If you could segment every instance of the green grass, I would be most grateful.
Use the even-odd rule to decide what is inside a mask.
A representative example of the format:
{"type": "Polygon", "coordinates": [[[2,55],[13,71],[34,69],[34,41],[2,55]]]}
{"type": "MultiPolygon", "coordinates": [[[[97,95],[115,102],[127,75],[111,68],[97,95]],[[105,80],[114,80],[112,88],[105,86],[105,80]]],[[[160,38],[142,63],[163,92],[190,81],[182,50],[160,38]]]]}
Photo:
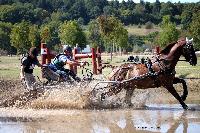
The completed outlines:
{"type": "Polygon", "coordinates": [[[155,26],[151,29],[145,29],[144,25],[142,26],[140,27],[142,28],[138,28],[138,26],[136,25],[132,26],[127,26],[125,27],[130,35],[137,35],[142,36],[147,35],[152,32],[159,31],[160,31],[160,28],[157,26],[155,26]]]}
{"type": "MultiPolygon", "coordinates": [[[[19,56],[7,57],[9,56],[0,56],[0,78],[9,79],[15,79],[13,80],[19,79],[21,61],[19,56]]],[[[40,72],[41,74],[41,69],[37,67],[36,66],[36,70],[35,68],[34,74],[40,76],[41,78],[40,74],[41,76],[40,72]]]]}
{"type": "Polygon", "coordinates": [[[197,65],[196,66],[192,66],[187,62],[183,61],[179,61],[176,67],[177,76],[184,78],[200,78],[200,57],[198,57],[197,65]]]}
{"type": "MultiPolygon", "coordinates": [[[[15,56],[12,57],[2,56],[0,58],[0,78],[9,79],[15,79],[13,80],[19,79],[20,67],[20,62],[19,57],[15,56]]],[[[196,66],[192,66],[187,62],[179,61],[176,67],[177,76],[184,78],[200,78],[200,57],[198,57],[198,63],[196,66]]],[[[110,62],[110,64],[115,65],[119,65],[123,63],[124,63],[123,60],[127,60],[128,56],[129,55],[124,55],[122,56],[115,56],[114,55],[112,63],[110,60],[110,56],[102,56],[102,59],[104,63],[106,62],[110,62]]],[[[34,71],[34,75],[39,76],[41,79],[41,69],[37,67],[35,67],[34,71]]],[[[103,75],[107,75],[111,72],[111,68],[107,68],[103,70],[103,75]]],[[[90,64],[91,65],[86,67],[90,69],[92,68],[91,62],[91,59],[84,59],[90,63],[90,64]]],[[[81,74],[81,70],[79,67],[78,72],[79,77],[81,74]]],[[[141,55],[140,57],[142,57],[141,55]]]]}

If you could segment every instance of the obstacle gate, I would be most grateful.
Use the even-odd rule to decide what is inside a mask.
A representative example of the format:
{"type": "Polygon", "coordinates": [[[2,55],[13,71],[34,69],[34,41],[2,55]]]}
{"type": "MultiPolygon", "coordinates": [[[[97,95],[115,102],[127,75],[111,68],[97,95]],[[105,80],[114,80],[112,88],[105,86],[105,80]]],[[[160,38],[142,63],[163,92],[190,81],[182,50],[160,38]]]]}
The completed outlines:
{"type": "MultiPolygon", "coordinates": [[[[78,60],[84,58],[91,58],[92,60],[92,64],[93,74],[100,74],[102,73],[102,69],[100,68],[102,68],[101,57],[101,53],[100,48],[94,49],[96,48],[91,48],[91,53],[78,53],[78,52],[77,48],[74,48],[73,51],[73,58],[74,60],[78,60]]],[[[57,55],[51,52],[53,51],[50,51],[47,47],[46,43],[41,43],[41,59],[42,65],[48,64],[51,62],[51,58],[52,59],[57,55]]],[[[71,71],[72,69],[76,74],[77,70],[77,66],[70,66],[71,71]]]]}

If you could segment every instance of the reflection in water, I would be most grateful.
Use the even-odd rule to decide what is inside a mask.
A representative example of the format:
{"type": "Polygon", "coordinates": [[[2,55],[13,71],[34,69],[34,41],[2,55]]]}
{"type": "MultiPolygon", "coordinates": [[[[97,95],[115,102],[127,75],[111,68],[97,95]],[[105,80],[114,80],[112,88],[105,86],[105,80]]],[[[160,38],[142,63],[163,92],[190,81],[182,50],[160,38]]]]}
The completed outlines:
{"type": "Polygon", "coordinates": [[[200,130],[200,111],[183,111],[181,107],[179,108],[168,110],[158,108],[156,109],[152,107],[154,109],[144,110],[123,109],[115,110],[44,110],[22,109],[17,109],[11,108],[7,109],[3,108],[0,109],[0,132],[7,133],[19,133],[23,132],[30,133],[60,133],[64,132],[75,133],[119,133],[126,132],[124,133],[133,132],[180,132],[189,133],[196,132],[200,130]]]}
{"type": "Polygon", "coordinates": [[[21,123],[12,122],[8,122],[4,123],[5,122],[0,122],[0,133],[20,133],[24,131],[23,126],[21,123]]]}

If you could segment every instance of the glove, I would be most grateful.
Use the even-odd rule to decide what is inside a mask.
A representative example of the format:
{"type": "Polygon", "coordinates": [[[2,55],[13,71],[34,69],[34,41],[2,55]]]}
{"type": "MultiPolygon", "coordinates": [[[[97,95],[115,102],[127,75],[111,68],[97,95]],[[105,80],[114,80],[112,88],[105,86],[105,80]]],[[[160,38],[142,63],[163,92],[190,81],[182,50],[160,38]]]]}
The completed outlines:
{"type": "Polygon", "coordinates": [[[86,64],[86,62],[81,62],[80,65],[82,67],[84,67],[86,64]]]}

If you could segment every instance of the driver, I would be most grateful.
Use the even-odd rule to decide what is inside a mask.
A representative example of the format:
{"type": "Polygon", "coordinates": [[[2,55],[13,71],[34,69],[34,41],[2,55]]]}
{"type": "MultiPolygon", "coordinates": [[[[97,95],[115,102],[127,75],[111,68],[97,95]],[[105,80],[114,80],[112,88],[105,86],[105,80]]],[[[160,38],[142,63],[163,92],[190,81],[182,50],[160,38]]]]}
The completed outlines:
{"type": "Polygon", "coordinates": [[[71,66],[81,66],[81,67],[85,66],[85,62],[82,63],[72,59],[72,48],[70,46],[66,45],[64,45],[63,49],[63,53],[56,55],[56,56],[53,60],[49,65],[49,68],[61,76],[59,77],[64,80],[68,80],[70,75],[74,80],[78,82],[82,80],[71,70],[65,68],[64,66],[67,64],[69,64],[71,66]]]}

